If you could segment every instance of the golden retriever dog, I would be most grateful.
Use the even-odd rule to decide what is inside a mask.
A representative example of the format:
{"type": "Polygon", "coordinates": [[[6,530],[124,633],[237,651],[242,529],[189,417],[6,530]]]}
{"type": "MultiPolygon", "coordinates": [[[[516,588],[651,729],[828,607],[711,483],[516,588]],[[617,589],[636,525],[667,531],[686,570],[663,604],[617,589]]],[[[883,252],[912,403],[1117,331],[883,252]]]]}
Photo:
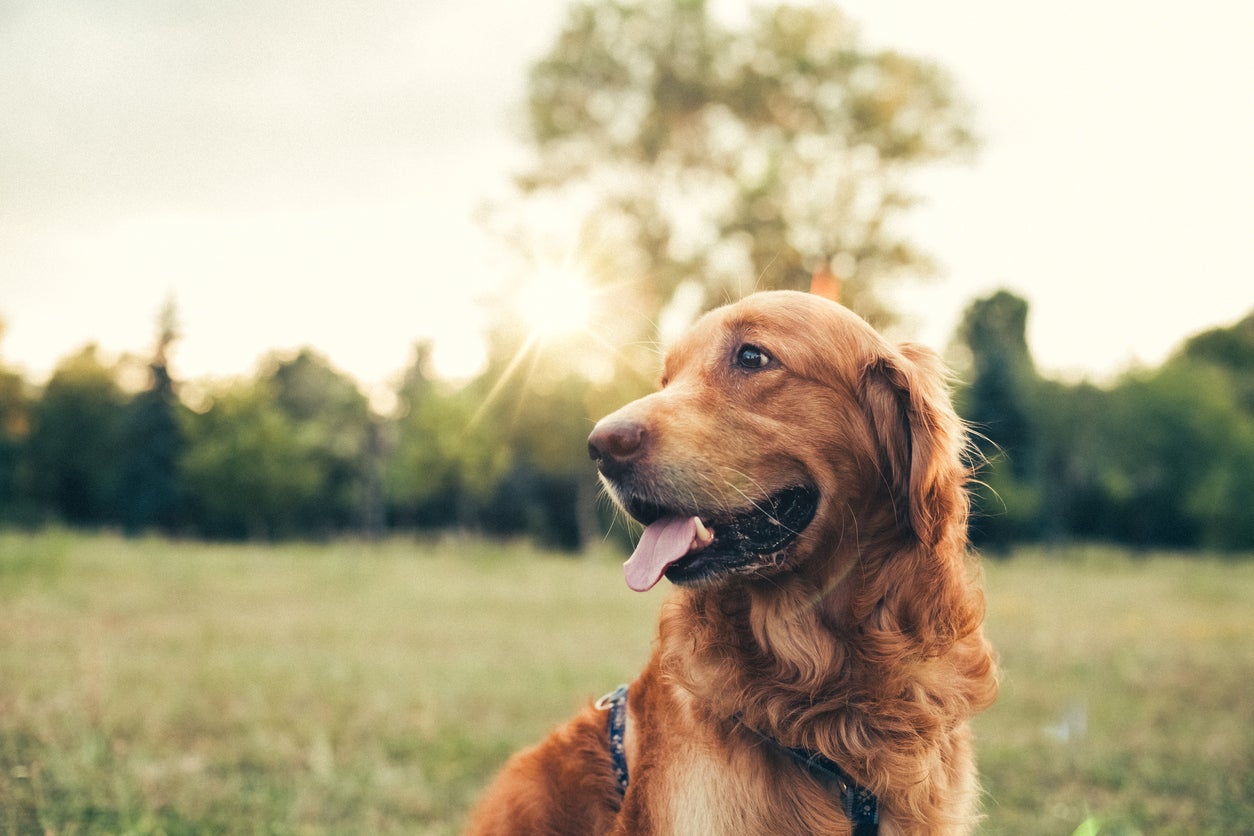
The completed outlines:
{"type": "Polygon", "coordinates": [[[660,389],[599,421],[588,445],[609,495],[646,529],[624,569],[628,586],[644,591],[665,577],[675,588],[663,606],[651,659],[635,681],[584,710],[538,745],[512,757],[470,819],[471,834],[946,834],[970,832],[977,820],[978,785],[968,718],[993,703],[997,688],[994,659],[982,632],[984,598],[967,548],[966,431],[950,405],[943,370],[935,353],[914,345],[893,346],[849,310],[816,295],[766,291],[706,314],[666,356],[660,389]]]}

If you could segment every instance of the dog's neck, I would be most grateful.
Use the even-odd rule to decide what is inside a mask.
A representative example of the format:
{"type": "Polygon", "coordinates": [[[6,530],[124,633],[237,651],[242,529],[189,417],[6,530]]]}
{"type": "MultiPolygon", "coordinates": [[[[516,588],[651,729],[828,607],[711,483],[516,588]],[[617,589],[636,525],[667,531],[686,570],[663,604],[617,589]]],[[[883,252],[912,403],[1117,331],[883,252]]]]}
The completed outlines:
{"type": "MultiPolygon", "coordinates": [[[[944,653],[934,650],[922,637],[913,637],[888,615],[883,591],[869,586],[864,579],[879,575],[879,567],[849,569],[838,583],[820,583],[799,573],[757,584],[733,582],[717,587],[681,590],[666,601],[660,623],[658,652],[663,669],[719,724],[733,724],[733,717],[787,746],[818,752],[843,766],[858,781],[880,793],[890,786],[926,785],[930,759],[919,757],[919,747],[948,745],[945,738],[971,714],[991,701],[993,691],[971,697],[976,682],[991,678],[987,651],[978,628],[944,653]]],[[[924,562],[933,556],[898,553],[893,559],[924,562]]]]}
{"type": "Polygon", "coordinates": [[[720,720],[737,716],[787,745],[811,747],[797,733],[807,712],[798,710],[801,703],[813,703],[813,695],[842,692],[861,678],[858,661],[851,659],[848,648],[827,612],[835,599],[848,597],[844,590],[823,592],[795,579],[792,583],[760,589],[750,584],[729,583],[719,588],[681,590],[665,603],[659,630],[659,648],[664,666],[677,682],[720,720]]]}

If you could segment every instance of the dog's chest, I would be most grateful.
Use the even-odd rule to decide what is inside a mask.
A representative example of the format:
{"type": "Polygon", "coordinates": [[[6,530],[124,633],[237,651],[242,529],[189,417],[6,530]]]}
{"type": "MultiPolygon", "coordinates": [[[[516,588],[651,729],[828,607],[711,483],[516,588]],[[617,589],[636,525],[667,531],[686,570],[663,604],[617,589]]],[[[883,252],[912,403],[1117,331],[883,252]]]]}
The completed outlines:
{"type": "Polygon", "coordinates": [[[734,766],[710,752],[693,751],[689,749],[666,765],[664,774],[658,775],[660,793],[666,797],[666,803],[657,806],[660,813],[664,810],[669,820],[658,830],[680,834],[738,834],[763,832],[757,826],[758,814],[746,803],[744,779],[735,773],[734,766]]]}
{"type": "Polygon", "coordinates": [[[788,769],[782,772],[759,752],[752,750],[733,751],[716,745],[683,747],[651,776],[657,782],[652,788],[666,799],[655,807],[655,814],[667,821],[657,821],[656,832],[690,836],[758,836],[798,833],[847,833],[848,823],[833,796],[806,774],[788,769]]]}

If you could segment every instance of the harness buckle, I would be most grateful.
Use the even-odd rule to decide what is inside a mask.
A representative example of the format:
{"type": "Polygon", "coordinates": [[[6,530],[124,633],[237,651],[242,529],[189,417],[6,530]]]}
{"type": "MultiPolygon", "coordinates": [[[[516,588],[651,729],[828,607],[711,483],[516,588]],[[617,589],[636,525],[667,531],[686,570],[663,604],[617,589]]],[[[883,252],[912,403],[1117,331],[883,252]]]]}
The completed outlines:
{"type": "Polygon", "coordinates": [[[611,709],[615,703],[619,702],[626,696],[628,689],[628,685],[621,685],[616,689],[606,694],[597,699],[593,706],[596,710],[603,711],[611,709]]]}

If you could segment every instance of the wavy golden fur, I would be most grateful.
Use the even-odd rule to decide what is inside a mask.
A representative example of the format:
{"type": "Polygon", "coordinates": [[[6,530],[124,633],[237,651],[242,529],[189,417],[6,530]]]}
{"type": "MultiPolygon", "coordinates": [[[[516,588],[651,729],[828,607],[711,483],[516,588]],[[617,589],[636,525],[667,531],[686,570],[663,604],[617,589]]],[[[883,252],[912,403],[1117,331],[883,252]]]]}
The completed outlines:
{"type": "Polygon", "coordinates": [[[596,834],[846,834],[851,827],[832,791],[764,738],[823,754],[879,797],[881,834],[966,833],[977,820],[978,787],[968,719],[994,701],[997,688],[993,656],[981,630],[984,606],[978,571],[967,551],[968,479],[965,429],[950,405],[943,368],[934,353],[915,345],[892,346],[856,316],[835,303],[803,293],[758,293],[706,315],[667,355],[662,388],[600,421],[590,441],[608,490],[629,513],[646,518],[692,514],[713,520],[714,533],[758,512],[778,493],[801,485],[814,499],[813,516],[782,549],[758,556],[718,558],[718,545],[688,552],[708,564],[696,577],[684,577],[682,559],[666,570],[677,586],[663,606],[652,658],[630,688],[627,728],[628,790],[619,795],[606,743],[606,713],[590,706],[536,747],[515,755],[487,791],[469,826],[472,833],[596,834]]]}

